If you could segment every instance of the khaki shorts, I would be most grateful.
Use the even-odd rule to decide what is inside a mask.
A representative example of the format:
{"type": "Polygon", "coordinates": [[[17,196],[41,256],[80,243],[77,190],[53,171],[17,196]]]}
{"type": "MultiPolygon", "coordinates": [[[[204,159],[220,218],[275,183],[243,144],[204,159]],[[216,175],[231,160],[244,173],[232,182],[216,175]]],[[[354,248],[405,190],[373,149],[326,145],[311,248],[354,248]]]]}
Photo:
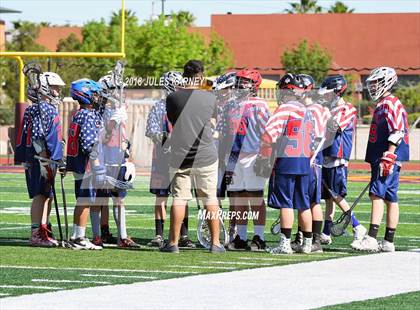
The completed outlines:
{"type": "Polygon", "coordinates": [[[218,163],[217,161],[209,166],[201,167],[195,167],[182,169],[182,168],[177,169],[170,167],[171,187],[171,192],[174,198],[186,200],[192,200],[192,189],[196,187],[197,196],[205,202],[214,200],[217,201],[217,185],[218,163]]]}

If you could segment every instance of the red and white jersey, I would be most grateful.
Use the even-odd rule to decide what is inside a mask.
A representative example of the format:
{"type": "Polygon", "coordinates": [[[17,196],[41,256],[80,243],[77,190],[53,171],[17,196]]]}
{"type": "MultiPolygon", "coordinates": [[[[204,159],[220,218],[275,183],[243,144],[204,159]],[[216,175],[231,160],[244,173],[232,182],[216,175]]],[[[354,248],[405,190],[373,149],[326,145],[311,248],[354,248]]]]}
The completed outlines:
{"type": "Polygon", "coordinates": [[[389,147],[389,142],[388,140],[390,135],[396,132],[402,132],[404,136],[401,142],[397,147],[395,151],[398,161],[409,161],[409,139],[408,116],[403,105],[397,97],[391,95],[382,99],[377,105],[372,118],[372,122],[370,127],[369,138],[365,160],[370,163],[375,163],[379,161],[385,151],[387,151],[389,147]]]}
{"type": "Polygon", "coordinates": [[[328,119],[332,116],[328,108],[322,106],[322,105],[315,103],[317,104],[312,104],[308,106],[308,110],[310,111],[313,117],[315,123],[314,131],[315,133],[315,137],[320,138],[324,137],[325,135],[326,127],[328,119]]]}
{"type": "Polygon", "coordinates": [[[353,125],[357,117],[357,111],[355,107],[350,103],[349,102],[345,102],[344,104],[337,105],[336,107],[331,110],[331,114],[334,119],[339,126],[341,130],[342,131],[346,130],[348,127],[352,127],[354,130],[353,125]]]}
{"type": "Polygon", "coordinates": [[[312,152],[314,137],[314,121],[310,112],[304,105],[296,101],[291,101],[279,106],[266,124],[266,130],[262,138],[262,148],[261,152],[263,156],[270,155],[271,148],[270,145],[275,143],[276,158],[277,158],[274,169],[281,174],[298,174],[300,175],[309,174],[310,170],[310,159],[312,152]]]}
{"type": "Polygon", "coordinates": [[[331,144],[328,148],[324,149],[323,154],[326,158],[327,157],[342,159],[349,161],[352,149],[354,132],[356,126],[357,120],[357,111],[351,103],[345,102],[338,105],[330,111],[333,118],[336,123],[341,128],[335,135],[331,144]]]}

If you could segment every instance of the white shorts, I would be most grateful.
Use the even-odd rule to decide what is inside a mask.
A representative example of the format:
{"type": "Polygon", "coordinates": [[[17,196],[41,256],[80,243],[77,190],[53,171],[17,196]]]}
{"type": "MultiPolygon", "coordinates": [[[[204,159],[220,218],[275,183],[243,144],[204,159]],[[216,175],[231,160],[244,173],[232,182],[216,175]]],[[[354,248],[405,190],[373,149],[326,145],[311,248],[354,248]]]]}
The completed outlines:
{"type": "MultiPolygon", "coordinates": [[[[256,176],[254,169],[254,165],[258,154],[240,154],[237,162],[235,166],[233,180],[233,184],[227,185],[227,191],[259,191],[264,190],[265,184],[267,179],[262,177],[256,176]]],[[[226,163],[227,163],[229,157],[226,157],[226,163]]]]}

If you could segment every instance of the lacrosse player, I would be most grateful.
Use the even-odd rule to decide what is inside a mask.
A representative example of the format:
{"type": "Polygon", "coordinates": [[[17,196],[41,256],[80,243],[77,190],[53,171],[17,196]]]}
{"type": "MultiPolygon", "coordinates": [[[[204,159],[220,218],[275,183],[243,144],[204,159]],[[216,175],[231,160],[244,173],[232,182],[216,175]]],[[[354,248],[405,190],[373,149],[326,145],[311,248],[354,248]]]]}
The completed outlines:
{"type": "MultiPolygon", "coordinates": [[[[225,154],[232,148],[232,140],[227,146],[224,140],[224,136],[227,132],[227,122],[223,119],[225,114],[226,116],[229,110],[235,107],[235,98],[236,72],[231,71],[221,75],[214,80],[212,89],[216,95],[217,101],[218,112],[216,129],[215,130],[214,136],[218,151],[219,164],[218,175],[218,197],[220,206],[222,206],[222,201],[226,196],[226,191],[230,201],[229,211],[234,211],[234,206],[229,190],[227,193],[226,177],[225,170],[226,172],[225,157],[230,154],[225,154]]],[[[229,219],[229,243],[233,241],[236,236],[236,218],[231,216],[229,219]]]]}
{"type": "MultiPolygon", "coordinates": [[[[322,252],[321,242],[320,238],[323,220],[323,215],[320,203],[321,197],[321,181],[323,156],[322,155],[322,149],[325,144],[325,132],[327,122],[331,115],[328,108],[323,106],[315,101],[316,97],[314,93],[315,83],[314,79],[309,75],[303,74],[299,74],[304,84],[305,90],[304,97],[304,101],[307,108],[312,115],[312,119],[314,120],[315,144],[313,148],[314,152],[311,157],[311,169],[310,176],[309,193],[312,216],[312,231],[313,235],[312,248],[311,253],[317,253],[322,252]]],[[[303,246],[303,235],[300,224],[295,239],[291,244],[292,249],[296,252],[299,252],[299,247],[303,246]]]]}
{"type": "Polygon", "coordinates": [[[57,166],[34,158],[35,154],[36,155],[56,161],[62,161],[63,155],[61,126],[57,106],[61,101],[60,95],[61,89],[65,84],[58,74],[51,72],[39,73],[38,71],[40,87],[36,90],[28,86],[28,97],[32,103],[25,111],[20,129],[17,135],[15,158],[15,162],[24,164],[25,170],[26,182],[29,196],[32,200],[31,209],[31,236],[29,241],[29,245],[36,246],[53,247],[59,244],[53,237],[50,223],[48,219],[51,208],[52,186],[57,170],[57,166]]]}
{"type": "Polygon", "coordinates": [[[89,214],[89,206],[95,203],[96,193],[96,189],[104,187],[106,179],[106,169],[99,159],[99,155],[103,153],[100,147],[99,138],[103,123],[102,88],[100,84],[92,80],[86,79],[81,79],[71,83],[70,93],[73,99],[78,101],[80,105],[79,110],[73,115],[69,130],[67,148],[67,171],[72,171],[75,179],[75,195],[77,200],[74,212],[74,217],[73,232],[70,243],[74,249],[99,250],[103,247],[95,245],[86,238],[86,227],[89,214]]]}
{"type": "Polygon", "coordinates": [[[366,81],[369,94],[373,101],[377,102],[371,123],[365,161],[371,164],[371,179],[369,192],[372,205],[371,221],[368,233],[363,239],[353,243],[352,247],[357,250],[377,252],[377,251],[390,252],[395,252],[394,237],[399,218],[398,196],[399,174],[403,162],[409,160],[409,131],[407,113],[402,103],[391,92],[397,81],[397,74],[393,68],[385,67],[380,67],[373,70],[366,81]],[[384,211],[384,201],[387,207],[386,229],[384,240],[378,243],[377,235],[384,211]]]}
{"type": "MultiPolygon", "coordinates": [[[[322,173],[322,178],[324,183],[328,188],[322,188],[322,197],[326,202],[325,220],[323,232],[321,235],[321,241],[324,245],[332,243],[331,234],[331,229],[334,216],[335,207],[334,202],[341,208],[343,212],[347,211],[351,208],[345,199],[347,192],[347,179],[348,173],[347,169],[352,149],[354,132],[357,120],[357,111],[351,103],[347,102],[342,98],[347,88],[347,82],[343,76],[339,75],[334,75],[326,78],[322,83],[319,90],[319,94],[325,98],[330,103],[332,119],[329,124],[332,129],[327,132],[334,134],[332,144],[323,150],[324,159],[322,173]],[[334,193],[334,197],[330,194],[329,190],[334,193]]],[[[354,240],[358,240],[362,239],[366,232],[366,228],[360,225],[355,215],[352,213],[351,219],[354,235],[354,240]]]]}
{"type": "Polygon", "coordinates": [[[225,161],[226,170],[224,174],[226,185],[230,195],[233,208],[239,215],[236,219],[237,235],[227,247],[231,250],[245,250],[249,249],[254,251],[263,250],[267,247],[264,238],[264,231],[266,216],[265,204],[263,196],[266,179],[256,175],[253,168],[260,149],[260,138],[265,129],[265,125],[270,115],[267,103],[256,95],[262,80],[260,73],[254,70],[244,69],[236,73],[236,99],[230,103],[220,121],[222,130],[221,134],[220,147],[227,150],[225,161]],[[250,247],[248,247],[247,232],[248,217],[246,215],[250,209],[259,216],[254,219],[254,235],[251,241],[250,247]]]}
{"type": "MultiPolygon", "coordinates": [[[[128,161],[129,155],[130,142],[127,138],[125,123],[127,119],[126,107],[122,92],[124,85],[118,86],[115,82],[115,78],[111,73],[101,78],[98,83],[102,86],[103,91],[106,93],[107,103],[103,116],[104,129],[102,132],[100,141],[102,150],[101,163],[105,166],[107,171],[106,175],[120,181],[128,182],[133,182],[135,178],[135,167],[133,163],[128,161]]],[[[102,246],[103,244],[99,229],[100,221],[100,213],[104,206],[108,209],[108,198],[111,197],[113,202],[113,213],[118,232],[118,240],[117,245],[121,248],[137,248],[140,246],[132,240],[127,234],[124,200],[127,194],[127,190],[114,187],[105,189],[98,189],[96,197],[95,206],[91,208],[91,219],[94,238],[92,242],[96,245],[102,246]]],[[[109,226],[104,226],[101,230],[109,234],[109,226]]]]}
{"type": "Polygon", "coordinates": [[[292,254],[291,241],[291,235],[294,218],[293,209],[297,209],[303,237],[303,241],[298,252],[310,253],[312,248],[312,218],[308,190],[310,182],[310,160],[312,153],[314,126],[311,114],[302,102],[305,86],[301,77],[287,72],[278,83],[278,96],[279,106],[269,120],[262,138],[260,155],[255,164],[255,168],[259,175],[270,175],[268,201],[269,206],[280,210],[280,217],[281,229],[279,246],[271,250],[271,254],[292,254]],[[273,157],[276,158],[273,173],[271,161],[273,157]],[[276,152],[273,154],[273,147],[276,152]]]}
{"type": "MultiPolygon", "coordinates": [[[[152,162],[152,170],[150,182],[150,187],[149,191],[156,196],[155,205],[155,236],[148,244],[148,246],[161,247],[164,242],[163,234],[164,230],[164,223],[166,219],[166,211],[167,203],[170,192],[169,186],[170,182],[169,171],[169,162],[170,150],[163,147],[171,130],[172,127],[167,118],[166,111],[166,97],[173,92],[179,87],[183,85],[183,78],[182,73],[175,71],[170,71],[163,74],[161,78],[164,96],[161,100],[157,101],[149,113],[147,118],[146,137],[152,139],[154,146],[152,162]]],[[[188,211],[187,206],[185,214],[181,227],[180,238],[178,247],[195,248],[195,245],[188,236],[188,211]]]]}

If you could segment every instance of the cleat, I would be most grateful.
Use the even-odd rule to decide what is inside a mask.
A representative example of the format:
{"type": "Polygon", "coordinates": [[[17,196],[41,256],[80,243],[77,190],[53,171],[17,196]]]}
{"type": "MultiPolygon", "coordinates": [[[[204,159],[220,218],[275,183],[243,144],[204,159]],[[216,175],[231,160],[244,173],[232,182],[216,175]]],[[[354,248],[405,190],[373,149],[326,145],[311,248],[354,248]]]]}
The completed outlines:
{"type": "Polygon", "coordinates": [[[101,229],[101,238],[103,242],[103,243],[108,244],[117,244],[117,238],[116,238],[110,233],[109,228],[108,226],[102,226],[101,229]]]}
{"type": "Polygon", "coordinates": [[[122,239],[119,240],[118,245],[119,248],[140,248],[140,245],[135,242],[129,237],[122,239]]]}
{"type": "Polygon", "coordinates": [[[361,251],[374,252],[378,252],[379,250],[379,246],[378,242],[375,238],[371,237],[368,235],[366,235],[361,241],[357,240],[352,242],[352,248],[361,251]]]}
{"type": "Polygon", "coordinates": [[[359,225],[353,228],[354,240],[362,240],[366,234],[367,231],[365,227],[361,225],[359,225]]]}
{"type": "Polygon", "coordinates": [[[312,238],[303,238],[303,242],[301,246],[299,247],[297,252],[300,253],[306,254],[310,254],[312,250],[312,238]]]}
{"type": "Polygon", "coordinates": [[[55,239],[54,233],[53,233],[52,229],[52,225],[53,224],[49,223],[47,225],[48,232],[48,236],[53,239],[55,239]]]}
{"type": "Polygon", "coordinates": [[[58,245],[58,241],[57,243],[52,242],[49,240],[45,238],[42,238],[39,229],[32,229],[31,237],[29,241],[29,245],[37,247],[55,247],[58,245]]]}
{"type": "Polygon", "coordinates": [[[311,249],[311,253],[323,253],[322,247],[320,241],[314,241],[312,244],[311,249]]]}
{"type": "Polygon", "coordinates": [[[330,235],[327,235],[323,233],[322,232],[320,236],[321,244],[328,245],[332,243],[332,240],[330,235]]]}
{"type": "Polygon", "coordinates": [[[383,241],[379,241],[379,250],[382,252],[395,252],[395,246],[393,242],[390,242],[386,240],[381,240],[383,241]]]}
{"type": "Polygon", "coordinates": [[[240,239],[239,235],[236,235],[236,236],[232,242],[228,244],[228,250],[247,250],[248,248],[248,246],[247,241],[240,239]]]}
{"type": "Polygon", "coordinates": [[[52,244],[52,246],[57,246],[59,245],[58,241],[51,237],[49,237],[53,235],[51,231],[49,230],[47,225],[43,223],[39,229],[39,232],[41,239],[52,244]]]}
{"type": "Polygon", "coordinates": [[[152,239],[147,245],[147,246],[154,247],[158,247],[158,248],[162,247],[164,243],[164,239],[160,235],[156,235],[155,238],[152,239]]]}
{"type": "Polygon", "coordinates": [[[295,235],[295,240],[291,242],[291,247],[293,251],[297,252],[302,245],[303,243],[303,233],[300,231],[298,231],[295,235]]]}
{"type": "Polygon", "coordinates": [[[276,247],[270,250],[269,253],[272,254],[293,254],[293,251],[291,247],[291,240],[286,238],[284,234],[280,233],[280,239],[278,247],[276,247]]]}
{"type": "Polygon", "coordinates": [[[265,251],[266,249],[266,245],[265,241],[260,238],[260,236],[256,235],[255,234],[250,244],[250,250],[253,251],[265,251]]]}
{"type": "Polygon", "coordinates": [[[74,250],[102,250],[103,248],[102,246],[98,246],[90,242],[88,238],[84,237],[81,238],[71,239],[69,243],[74,250]]]}
{"type": "Polygon", "coordinates": [[[225,248],[221,245],[215,246],[217,245],[211,245],[210,249],[210,253],[217,254],[224,253],[226,252],[225,248]]]}
{"type": "Polygon", "coordinates": [[[182,236],[179,241],[178,246],[180,248],[196,248],[196,245],[187,237],[189,236],[182,236]]]}
{"type": "Polygon", "coordinates": [[[92,241],[91,241],[94,245],[103,247],[103,241],[101,237],[99,236],[95,236],[92,241]]]}
{"type": "Polygon", "coordinates": [[[167,243],[163,243],[165,244],[159,249],[161,252],[170,253],[179,253],[179,249],[177,245],[170,245],[168,241],[167,243]]]}

